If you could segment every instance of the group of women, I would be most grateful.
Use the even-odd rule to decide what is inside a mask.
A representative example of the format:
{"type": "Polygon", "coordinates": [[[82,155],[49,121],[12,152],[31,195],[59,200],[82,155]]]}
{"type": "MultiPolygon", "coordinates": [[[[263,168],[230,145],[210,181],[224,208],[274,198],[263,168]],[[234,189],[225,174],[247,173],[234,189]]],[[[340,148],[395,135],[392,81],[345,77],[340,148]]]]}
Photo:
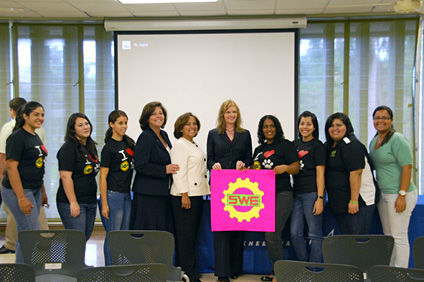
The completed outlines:
{"type": "MultiPolygon", "coordinates": [[[[381,194],[378,208],[384,233],[396,239],[391,265],[408,267],[409,247],[407,233],[410,216],[417,200],[417,191],[411,179],[412,157],[407,140],[393,129],[393,112],[386,106],[377,107],[372,116],[377,133],[371,142],[368,155],[366,147],[355,137],[349,117],[342,113],[335,113],[328,118],[325,125],[326,144],[322,144],[318,137],[319,128],[317,117],[307,110],[298,117],[299,138],[293,142],[286,139],[279,120],[274,115],[266,115],[260,119],[257,132],[259,146],[252,152],[250,131],[242,128],[240,109],[234,101],[228,99],[220,107],[217,122],[217,127],[209,132],[207,140],[207,156],[194,141],[200,129],[200,120],[191,113],[186,113],[177,118],[174,125],[174,135],[177,140],[173,147],[164,128],[167,121],[167,113],[161,102],[151,102],[144,106],[139,122],[142,131],[136,143],[126,135],[128,117],[123,111],[115,110],[109,116],[109,128],[106,133],[100,161],[94,141],[91,137],[92,125],[88,117],[80,113],[72,114],[68,121],[64,143],[57,154],[59,164],[60,182],[57,194],[57,207],[65,228],[83,230],[88,241],[93,230],[97,204],[97,186],[95,176],[100,171],[100,199],[99,206],[106,231],[131,229],[168,231],[174,233],[176,240],[175,263],[183,269],[192,281],[200,281],[195,259],[195,242],[201,214],[203,196],[210,194],[207,169],[272,169],[276,176],[275,232],[264,232],[271,264],[283,258],[282,230],[290,217],[292,245],[299,260],[317,262],[322,261],[322,223],[325,198],[324,187],[328,194],[330,210],[335,216],[341,234],[368,234],[377,198],[381,194]],[[308,228],[307,239],[311,241],[309,255],[304,238],[305,221],[308,228]],[[136,173],[132,189],[134,193],[132,201],[130,194],[133,169],[136,173]],[[377,187],[372,171],[375,167],[377,174],[377,187]],[[293,175],[293,184],[289,175],[293,175]]],[[[38,219],[47,151],[35,131],[44,123],[44,109],[38,102],[29,102],[19,110],[15,130],[6,143],[7,172],[2,184],[2,197],[16,218],[18,230],[39,229],[38,219]]],[[[215,274],[220,282],[235,279],[242,273],[243,259],[243,232],[237,231],[214,232],[215,274]]],[[[106,265],[112,264],[109,245],[105,239],[104,251],[106,265]]],[[[23,262],[21,249],[16,243],[16,261],[23,262]]],[[[276,280],[272,275],[261,277],[263,281],[276,280]]]]}

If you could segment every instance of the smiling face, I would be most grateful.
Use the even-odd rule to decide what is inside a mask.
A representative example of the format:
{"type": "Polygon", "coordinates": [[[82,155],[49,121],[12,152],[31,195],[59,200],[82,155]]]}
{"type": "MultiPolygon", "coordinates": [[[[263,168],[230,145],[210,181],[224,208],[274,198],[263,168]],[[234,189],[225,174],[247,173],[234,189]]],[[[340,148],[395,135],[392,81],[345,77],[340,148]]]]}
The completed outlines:
{"type": "Polygon", "coordinates": [[[393,120],[389,114],[387,110],[380,110],[374,113],[373,120],[374,126],[377,131],[379,134],[389,132],[391,129],[393,124],[393,120]]]}
{"type": "Polygon", "coordinates": [[[198,125],[194,117],[192,116],[191,115],[181,131],[184,138],[190,141],[192,141],[195,136],[197,135],[198,131],[198,125]]]}
{"type": "Polygon", "coordinates": [[[343,138],[345,137],[347,129],[346,125],[339,119],[337,119],[337,118],[333,120],[329,129],[328,130],[330,137],[336,142],[337,142],[343,138]]]}
{"type": "Polygon", "coordinates": [[[150,128],[155,129],[160,129],[164,122],[164,114],[161,108],[162,107],[156,107],[152,114],[150,116],[148,121],[150,128]]]}
{"type": "Polygon", "coordinates": [[[299,131],[302,136],[302,139],[305,141],[313,139],[313,133],[315,130],[315,128],[313,124],[312,120],[313,119],[309,116],[305,117],[302,117],[299,123],[299,131]]]}
{"type": "Polygon", "coordinates": [[[237,120],[238,115],[237,110],[235,106],[231,106],[225,111],[224,116],[225,124],[228,125],[235,125],[235,124],[237,120]]]}
{"type": "Polygon", "coordinates": [[[270,119],[266,119],[263,124],[263,133],[268,145],[274,141],[276,134],[276,130],[274,122],[270,119]]]}
{"type": "Polygon", "coordinates": [[[118,140],[125,136],[128,126],[128,118],[122,115],[116,119],[114,123],[111,122],[110,125],[113,131],[113,138],[118,140]]]}
{"type": "Polygon", "coordinates": [[[25,120],[25,126],[29,127],[31,130],[35,130],[37,128],[41,128],[41,127],[44,122],[44,110],[42,107],[38,107],[32,111],[28,116],[25,114],[23,114],[23,116],[25,120]]]}
{"type": "Polygon", "coordinates": [[[87,119],[80,117],[78,117],[75,121],[75,137],[79,140],[85,140],[89,137],[90,137],[91,132],[91,128],[89,123],[87,119]]]}

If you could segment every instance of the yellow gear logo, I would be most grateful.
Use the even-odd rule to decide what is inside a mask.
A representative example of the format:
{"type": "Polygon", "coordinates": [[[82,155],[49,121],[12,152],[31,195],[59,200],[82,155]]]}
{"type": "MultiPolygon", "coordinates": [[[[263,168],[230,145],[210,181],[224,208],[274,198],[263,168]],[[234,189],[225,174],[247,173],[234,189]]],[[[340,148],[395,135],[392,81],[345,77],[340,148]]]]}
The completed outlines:
{"type": "Polygon", "coordinates": [[[121,163],[120,167],[121,171],[126,172],[129,168],[129,162],[127,161],[123,161],[125,162],[121,163]]]}
{"type": "Polygon", "coordinates": [[[36,161],[35,165],[36,165],[37,168],[41,168],[42,167],[44,162],[43,157],[39,157],[36,161]]]}
{"type": "MultiPolygon", "coordinates": [[[[257,182],[252,183],[248,177],[244,181],[239,177],[235,183],[229,183],[229,189],[223,191],[224,197],[221,201],[225,204],[224,210],[230,213],[230,218],[237,218],[238,221],[241,222],[245,219],[248,223],[254,217],[259,219],[259,211],[264,208],[264,204],[262,203],[262,199],[264,192],[259,189],[257,182]],[[238,211],[234,208],[234,205],[230,205],[228,200],[229,196],[233,196],[233,193],[240,188],[245,188],[251,191],[254,194],[250,196],[258,196],[259,199],[260,200],[253,205],[246,205],[249,206],[253,206],[250,210],[246,212],[242,212],[238,211]]],[[[250,195],[241,195],[244,196],[248,196],[250,195]]]]}

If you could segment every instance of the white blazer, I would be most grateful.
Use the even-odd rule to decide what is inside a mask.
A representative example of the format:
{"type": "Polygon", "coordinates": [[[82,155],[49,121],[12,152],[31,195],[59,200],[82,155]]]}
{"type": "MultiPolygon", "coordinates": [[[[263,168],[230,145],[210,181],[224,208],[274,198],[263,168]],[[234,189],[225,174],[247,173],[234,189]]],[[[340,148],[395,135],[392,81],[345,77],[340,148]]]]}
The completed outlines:
{"type": "Polygon", "coordinates": [[[175,142],[170,154],[172,164],[178,164],[180,169],[177,173],[172,175],[173,179],[173,185],[172,183],[170,194],[174,196],[181,196],[181,193],[188,193],[188,196],[201,196],[210,194],[210,190],[207,177],[206,155],[198,145],[189,141],[183,137],[181,137],[175,142]]]}

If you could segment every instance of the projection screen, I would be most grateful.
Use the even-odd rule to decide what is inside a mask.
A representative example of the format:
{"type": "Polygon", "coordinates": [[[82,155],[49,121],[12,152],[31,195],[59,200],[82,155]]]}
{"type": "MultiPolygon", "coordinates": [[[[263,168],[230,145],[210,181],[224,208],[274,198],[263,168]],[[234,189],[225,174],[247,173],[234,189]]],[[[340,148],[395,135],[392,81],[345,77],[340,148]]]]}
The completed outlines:
{"type": "Polygon", "coordinates": [[[297,114],[297,30],[260,30],[192,32],[145,32],[141,33],[125,32],[115,32],[116,107],[129,115],[129,128],[127,133],[136,140],[141,132],[138,121],[143,107],[147,103],[153,101],[161,101],[168,112],[168,119],[165,129],[173,142],[174,123],[177,117],[186,112],[191,112],[199,118],[201,125],[199,133],[195,140],[206,151],[206,140],[209,129],[215,128],[219,107],[227,99],[233,99],[240,107],[243,127],[249,130],[252,136],[253,148],[257,146],[257,134],[258,122],[263,115],[270,114],[277,116],[282,124],[286,138],[293,141],[295,130],[295,118],[297,114]]]}

